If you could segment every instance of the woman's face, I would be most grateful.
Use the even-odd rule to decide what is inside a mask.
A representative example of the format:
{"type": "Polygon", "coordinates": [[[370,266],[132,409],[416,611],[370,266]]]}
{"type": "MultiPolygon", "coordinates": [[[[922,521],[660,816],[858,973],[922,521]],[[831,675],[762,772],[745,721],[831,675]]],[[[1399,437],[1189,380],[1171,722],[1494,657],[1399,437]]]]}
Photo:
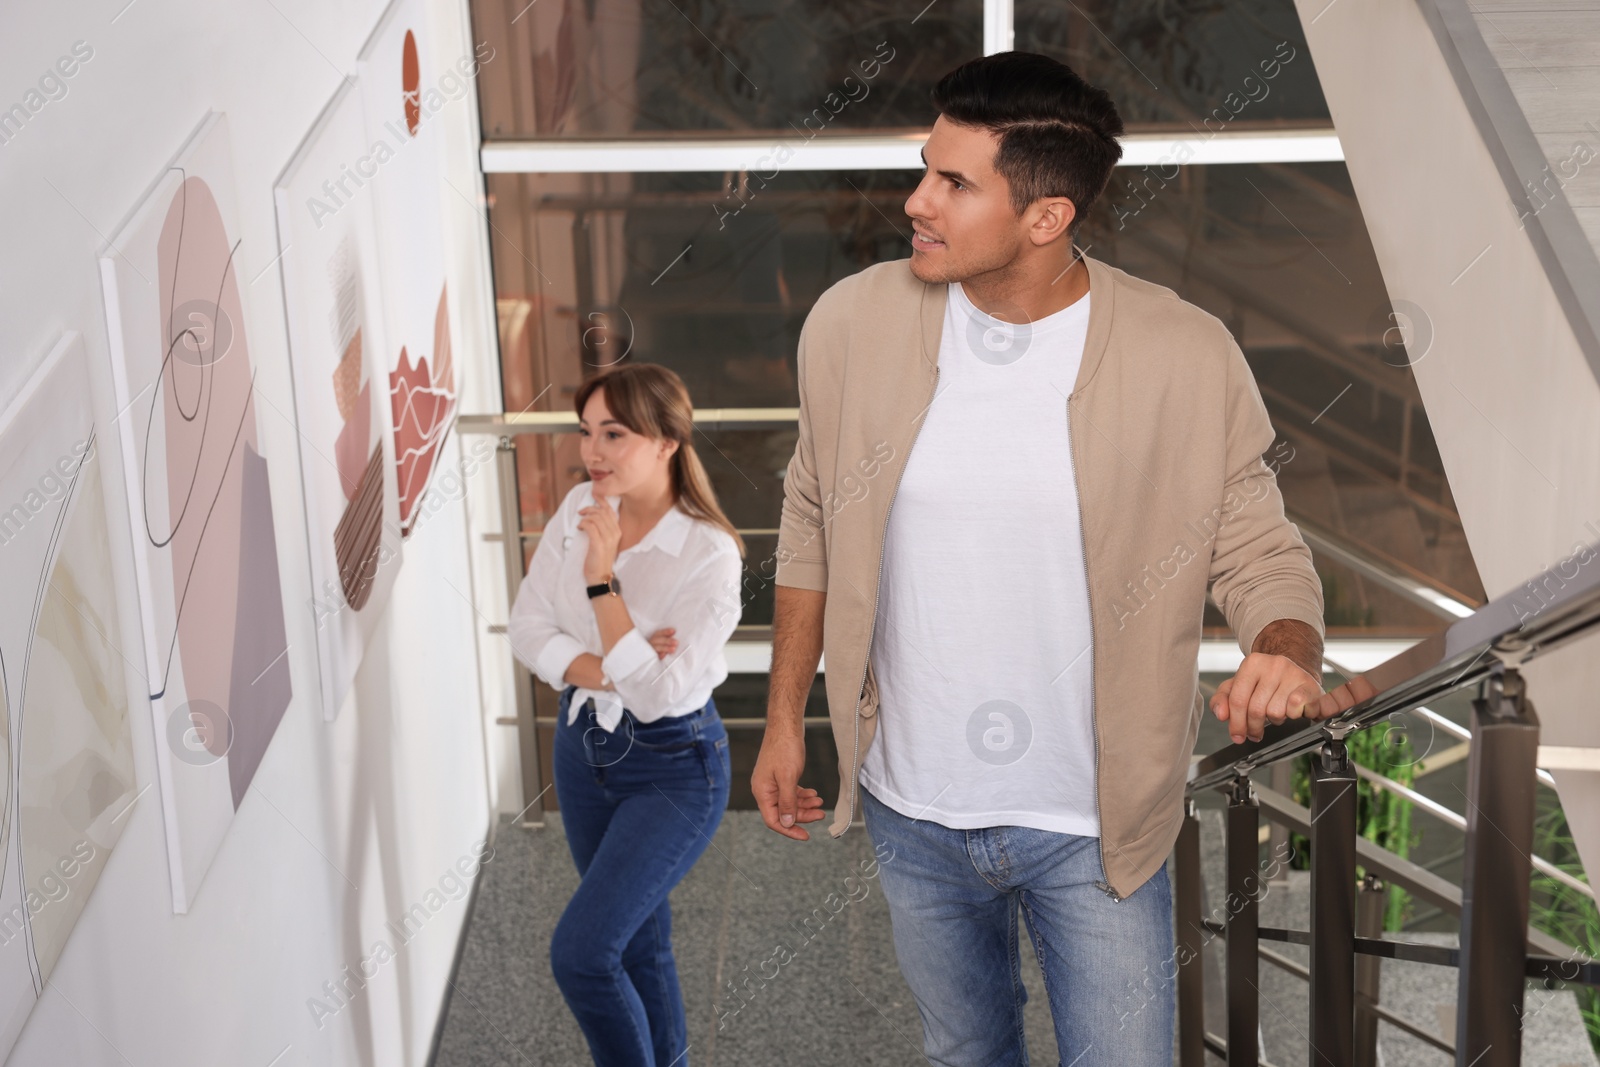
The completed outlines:
{"type": "Polygon", "coordinates": [[[591,478],[596,496],[619,496],[642,487],[665,487],[670,481],[668,466],[671,456],[676,450],[676,442],[650,438],[632,431],[614,419],[607,405],[603,386],[590,396],[580,417],[580,455],[591,478]]]}

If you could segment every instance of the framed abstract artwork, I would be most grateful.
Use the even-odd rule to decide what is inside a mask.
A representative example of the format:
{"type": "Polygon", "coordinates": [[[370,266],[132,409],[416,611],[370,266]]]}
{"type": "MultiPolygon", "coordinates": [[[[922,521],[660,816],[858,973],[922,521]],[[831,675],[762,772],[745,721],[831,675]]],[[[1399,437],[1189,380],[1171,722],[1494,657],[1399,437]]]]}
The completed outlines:
{"type": "Polygon", "coordinates": [[[0,1059],[8,1053],[49,977],[137,800],[129,718],[128,665],[141,666],[138,643],[125,641],[119,627],[100,433],[86,384],[89,373],[81,336],[68,333],[0,418],[0,587],[7,592],[0,604],[0,739],[6,783],[0,799],[0,1059]]]}
{"type": "MultiPolygon", "coordinates": [[[[269,465],[261,443],[256,373],[246,306],[230,140],[225,116],[211,112],[203,121],[101,254],[100,263],[132,535],[145,658],[175,911],[187,912],[288,706],[292,692],[269,465]]],[[[264,417],[291,419],[281,410],[264,417]]]]}
{"type": "Polygon", "coordinates": [[[383,309],[371,182],[378,165],[368,157],[360,94],[346,80],[320,115],[275,185],[279,258],[288,326],[313,589],[307,603],[317,633],[323,717],[335,719],[351,687],[369,637],[387,601],[403,554],[400,503],[391,410],[390,366],[383,331],[383,309]]]}
{"type": "Polygon", "coordinates": [[[370,185],[375,205],[385,312],[385,327],[401,529],[410,538],[422,513],[420,509],[455,414],[458,389],[451,351],[449,305],[445,276],[444,195],[441,134],[433,117],[448,101],[426,74],[443,70],[433,56],[423,5],[417,0],[395,0],[383,15],[360,53],[359,76],[372,171],[370,185]]]}

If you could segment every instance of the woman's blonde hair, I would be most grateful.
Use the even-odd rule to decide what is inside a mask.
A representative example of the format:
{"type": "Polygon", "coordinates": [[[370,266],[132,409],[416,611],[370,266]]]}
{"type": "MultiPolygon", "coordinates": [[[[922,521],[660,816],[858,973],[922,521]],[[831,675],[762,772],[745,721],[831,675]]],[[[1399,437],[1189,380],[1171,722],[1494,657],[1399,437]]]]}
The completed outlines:
{"type": "Polygon", "coordinates": [[[677,373],[659,364],[639,362],[619,364],[585,381],[575,393],[575,408],[580,418],[591,395],[603,388],[606,406],[617,421],[630,430],[650,438],[673,440],[679,445],[669,462],[674,503],[690,516],[718,525],[733,537],[742,560],[747,552],[742,538],[721,509],[704,468],[693,445],[693,410],[688,390],[677,373]]]}

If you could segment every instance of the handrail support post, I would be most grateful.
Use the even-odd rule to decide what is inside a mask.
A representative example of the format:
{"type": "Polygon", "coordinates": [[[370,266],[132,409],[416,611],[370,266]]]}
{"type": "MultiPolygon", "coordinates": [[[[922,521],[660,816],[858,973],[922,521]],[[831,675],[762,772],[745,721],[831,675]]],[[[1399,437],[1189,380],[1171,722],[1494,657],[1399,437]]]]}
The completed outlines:
{"type": "Polygon", "coordinates": [[[1226,924],[1227,1067],[1257,1067],[1259,1054],[1259,999],[1258,912],[1261,887],[1259,829],[1259,805],[1246,770],[1235,777],[1228,787],[1225,851],[1228,914],[1226,924]]]}
{"type": "Polygon", "coordinates": [[[1190,797],[1185,800],[1185,811],[1174,853],[1174,902],[1176,911],[1177,995],[1180,1067],[1205,1067],[1204,976],[1203,949],[1205,941],[1202,923],[1202,873],[1200,823],[1194,799],[1190,797]]]}
{"type": "Polygon", "coordinates": [[[1313,758],[1312,776],[1310,921],[1312,936],[1310,960],[1310,1038],[1315,1053],[1314,1062],[1329,1067],[1353,1067],[1354,1055],[1356,845],[1358,805],[1357,781],[1342,731],[1324,729],[1328,736],[1313,758]]]}
{"type": "Polygon", "coordinates": [[[1520,1063],[1534,821],[1536,812],[1536,770],[1539,723],[1518,668],[1501,663],[1482,683],[1479,698],[1473,702],[1471,751],[1468,773],[1466,842],[1463,869],[1460,963],[1456,1031],[1457,1064],[1479,1067],[1513,1067],[1520,1063]]]}
{"type": "MultiPolygon", "coordinates": [[[[1355,962],[1356,1015],[1355,1020],[1355,1067],[1377,1067],[1378,1013],[1381,989],[1381,957],[1362,954],[1355,962]]],[[[1386,905],[1389,895],[1388,884],[1382,879],[1368,870],[1357,893],[1356,914],[1356,931],[1358,936],[1375,939],[1382,938],[1386,905]]]]}

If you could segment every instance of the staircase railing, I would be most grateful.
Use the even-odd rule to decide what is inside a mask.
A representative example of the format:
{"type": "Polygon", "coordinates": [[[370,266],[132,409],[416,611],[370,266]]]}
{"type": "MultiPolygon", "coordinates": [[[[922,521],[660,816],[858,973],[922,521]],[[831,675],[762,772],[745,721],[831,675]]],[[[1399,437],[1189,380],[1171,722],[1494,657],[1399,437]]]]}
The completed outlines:
{"type": "MultiPolygon", "coordinates": [[[[1310,984],[1310,1064],[1352,1067],[1358,1060],[1358,1029],[1369,1039],[1379,1017],[1454,1055],[1460,1067],[1506,1067],[1520,1063],[1524,981],[1535,978],[1600,986],[1600,962],[1528,926],[1536,792],[1540,760],[1538,721],[1520,665],[1600,628],[1600,555],[1592,551],[1574,556],[1588,563],[1545,573],[1346,684],[1352,703],[1334,718],[1315,723],[1299,720],[1268,727],[1260,741],[1232,745],[1198,761],[1190,772],[1188,807],[1174,855],[1174,899],[1177,912],[1180,1055],[1183,1067],[1201,1067],[1208,1049],[1234,1067],[1259,1064],[1259,960],[1306,977],[1310,984]],[[1357,835],[1357,783],[1361,770],[1350,759],[1345,738],[1445,694],[1478,685],[1471,722],[1463,878],[1459,887],[1357,835]],[[1456,1031],[1452,1046],[1398,1019],[1375,1004],[1375,982],[1366,964],[1380,957],[1458,968],[1456,1031]],[[1286,930],[1259,926],[1261,817],[1310,838],[1310,930],[1286,930]],[[1369,918],[1358,931],[1357,863],[1374,879],[1386,879],[1461,920],[1460,948],[1383,940],[1369,918]],[[1200,824],[1193,796],[1210,788],[1225,794],[1226,916],[1219,924],[1201,915],[1200,824]],[[1202,949],[1208,934],[1225,939],[1227,1026],[1223,1037],[1205,1031],[1202,949]],[[1309,752],[1313,760],[1310,809],[1251,781],[1251,772],[1309,752]],[[1309,968],[1262,948],[1263,939],[1309,946],[1309,968]]],[[[1595,754],[1559,748],[1547,762],[1586,761],[1595,754]]]]}

